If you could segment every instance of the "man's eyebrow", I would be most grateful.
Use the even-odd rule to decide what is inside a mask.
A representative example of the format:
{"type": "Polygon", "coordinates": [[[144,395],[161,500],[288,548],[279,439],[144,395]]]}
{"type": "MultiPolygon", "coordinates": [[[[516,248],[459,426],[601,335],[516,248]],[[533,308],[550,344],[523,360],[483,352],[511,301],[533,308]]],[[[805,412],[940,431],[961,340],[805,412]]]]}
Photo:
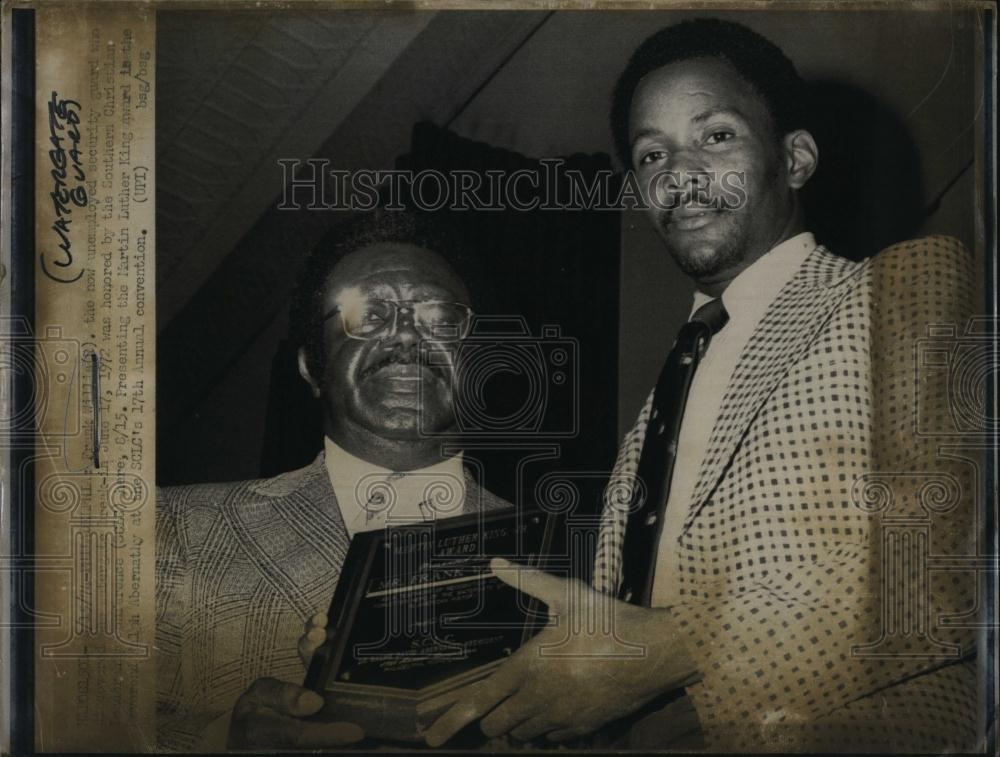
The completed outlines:
{"type": "MultiPolygon", "coordinates": [[[[737,108],[725,108],[719,109],[713,108],[701,112],[692,117],[692,122],[700,124],[716,116],[732,116],[744,122],[748,120],[744,114],[737,108]]],[[[662,136],[662,132],[658,129],[651,127],[646,127],[635,132],[630,141],[630,146],[634,146],[637,141],[646,137],[655,137],[662,136]]]]}
{"type": "Polygon", "coordinates": [[[662,132],[659,130],[651,127],[647,127],[637,131],[630,139],[630,146],[634,146],[638,140],[647,137],[661,136],[662,132]]]}
{"type": "Polygon", "coordinates": [[[745,122],[747,119],[741,111],[735,108],[727,108],[723,109],[711,109],[700,112],[691,119],[696,123],[701,123],[717,116],[733,116],[745,122]]]}

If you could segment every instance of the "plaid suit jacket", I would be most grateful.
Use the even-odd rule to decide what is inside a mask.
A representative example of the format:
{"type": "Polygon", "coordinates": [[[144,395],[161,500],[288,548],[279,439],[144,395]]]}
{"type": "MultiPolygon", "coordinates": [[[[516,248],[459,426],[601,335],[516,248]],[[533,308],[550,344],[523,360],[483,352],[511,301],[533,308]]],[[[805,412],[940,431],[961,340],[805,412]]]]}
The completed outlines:
{"type": "MultiPolygon", "coordinates": [[[[973,303],[972,260],[957,240],[935,237],[900,244],[857,264],[816,248],[771,305],[741,355],[727,389],[680,533],[663,534],[664,545],[679,568],[681,601],[671,609],[704,678],[689,689],[710,750],[941,751],[972,744],[977,709],[973,635],[976,577],[971,571],[927,571],[902,551],[923,544],[923,554],[974,555],[975,464],[937,452],[938,439],[916,433],[916,409],[943,428],[948,418],[948,386],[937,374],[916,371],[915,346],[933,324],[964,325],[973,303]],[[898,595],[903,584],[928,597],[923,605],[898,595]],[[893,536],[894,524],[912,523],[910,542],[893,536]]],[[[622,445],[607,491],[595,567],[595,587],[613,594],[621,581],[621,552],[627,513],[651,405],[649,399],[622,445]]]]}
{"type": "MultiPolygon", "coordinates": [[[[305,673],[296,648],[308,618],[329,606],[350,541],[321,453],[310,466],[271,479],[165,488],[158,490],[156,513],[157,742],[160,750],[192,751],[211,722],[226,713],[255,679],[267,676],[300,683],[305,673]]],[[[511,506],[479,486],[467,472],[465,512],[511,506]]]]}

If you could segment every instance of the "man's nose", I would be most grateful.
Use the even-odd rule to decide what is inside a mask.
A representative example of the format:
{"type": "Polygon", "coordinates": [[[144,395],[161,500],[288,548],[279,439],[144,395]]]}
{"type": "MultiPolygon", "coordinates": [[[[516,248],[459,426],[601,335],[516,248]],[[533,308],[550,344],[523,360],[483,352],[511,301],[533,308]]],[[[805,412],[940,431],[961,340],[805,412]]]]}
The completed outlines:
{"type": "Polygon", "coordinates": [[[704,167],[702,159],[691,150],[682,149],[671,152],[668,163],[663,167],[663,172],[657,183],[656,190],[661,201],[669,204],[671,198],[678,200],[682,197],[692,197],[699,189],[703,192],[707,188],[710,176],[704,167]]]}
{"type": "Polygon", "coordinates": [[[412,307],[401,306],[397,308],[394,320],[393,327],[390,333],[386,336],[385,341],[391,342],[395,345],[410,346],[419,342],[422,338],[415,325],[414,313],[412,307]]]}
{"type": "Polygon", "coordinates": [[[684,189],[700,184],[706,172],[703,159],[695,150],[682,148],[672,151],[666,167],[676,188],[684,189]]]}

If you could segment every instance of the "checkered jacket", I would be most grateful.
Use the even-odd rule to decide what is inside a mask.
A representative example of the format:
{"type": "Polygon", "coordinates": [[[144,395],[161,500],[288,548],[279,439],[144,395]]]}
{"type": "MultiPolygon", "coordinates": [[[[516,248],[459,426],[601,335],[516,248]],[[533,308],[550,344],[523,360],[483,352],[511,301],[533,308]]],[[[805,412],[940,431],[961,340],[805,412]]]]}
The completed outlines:
{"type": "MultiPolygon", "coordinates": [[[[157,737],[159,751],[189,751],[196,747],[207,727],[227,711],[256,678],[267,676],[300,683],[306,675],[296,649],[307,618],[328,609],[350,541],[322,456],[301,470],[264,480],[160,488],[156,504],[156,579],[157,737]]],[[[467,473],[465,512],[511,506],[480,487],[467,473]]]]}
{"type": "MultiPolygon", "coordinates": [[[[917,347],[936,323],[963,328],[973,304],[972,259],[955,239],[934,237],[895,245],[874,258],[855,264],[816,247],[770,306],[741,355],[727,389],[680,533],[664,533],[662,546],[676,564],[681,601],[671,609],[704,679],[688,688],[711,750],[844,751],[940,751],[971,745],[976,721],[975,641],[976,573],[970,570],[925,570],[902,553],[975,557],[976,451],[940,447],[943,437],[917,432],[917,423],[943,434],[950,425],[947,371],[918,370],[917,347]],[[904,583],[916,594],[902,596],[904,583]]],[[[651,396],[623,443],[607,491],[595,567],[595,587],[613,594],[621,581],[621,552],[628,508],[651,405],[651,396]]]]}

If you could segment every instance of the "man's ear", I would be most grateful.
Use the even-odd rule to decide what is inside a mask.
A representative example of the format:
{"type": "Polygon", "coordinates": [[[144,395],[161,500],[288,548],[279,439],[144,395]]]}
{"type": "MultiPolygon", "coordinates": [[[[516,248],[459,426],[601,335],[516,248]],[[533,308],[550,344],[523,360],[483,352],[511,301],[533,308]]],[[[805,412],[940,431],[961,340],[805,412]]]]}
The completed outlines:
{"type": "Polygon", "coordinates": [[[801,189],[814,173],[818,165],[819,155],[816,143],[810,132],[801,129],[787,133],[783,140],[784,155],[786,162],[788,182],[789,186],[794,189],[801,189]]]}
{"type": "Polygon", "coordinates": [[[320,398],[320,386],[313,378],[309,370],[305,350],[302,346],[297,350],[297,363],[299,372],[301,376],[309,385],[314,397],[320,398]]]}

